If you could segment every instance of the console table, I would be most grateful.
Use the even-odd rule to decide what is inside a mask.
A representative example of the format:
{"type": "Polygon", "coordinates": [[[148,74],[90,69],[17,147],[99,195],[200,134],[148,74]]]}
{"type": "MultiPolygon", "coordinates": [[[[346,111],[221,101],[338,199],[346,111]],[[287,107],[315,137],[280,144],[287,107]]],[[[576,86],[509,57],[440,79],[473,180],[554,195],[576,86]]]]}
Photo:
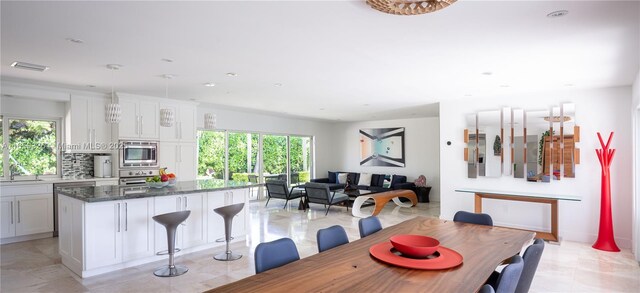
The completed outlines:
{"type": "Polygon", "coordinates": [[[466,188],[461,189],[456,189],[455,192],[471,193],[475,193],[475,213],[482,213],[482,199],[484,198],[515,201],[539,203],[549,204],[551,207],[551,232],[533,231],[537,233],[537,237],[545,240],[558,242],[558,200],[575,201],[581,201],[581,198],[571,195],[557,195],[537,193],[500,191],[466,188]]]}

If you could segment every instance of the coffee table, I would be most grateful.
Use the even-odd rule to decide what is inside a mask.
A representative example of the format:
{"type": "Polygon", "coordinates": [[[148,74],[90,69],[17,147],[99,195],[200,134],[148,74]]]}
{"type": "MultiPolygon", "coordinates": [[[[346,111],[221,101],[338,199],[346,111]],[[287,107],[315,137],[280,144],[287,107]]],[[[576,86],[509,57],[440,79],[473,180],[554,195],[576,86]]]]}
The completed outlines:
{"type": "MultiPolygon", "coordinates": [[[[346,194],[349,198],[350,206],[353,207],[353,203],[356,199],[357,197],[377,193],[376,191],[367,190],[361,189],[351,189],[347,190],[343,189],[339,189],[334,192],[346,194]]],[[[362,206],[369,206],[374,205],[374,202],[370,201],[366,203],[362,206]]]]}

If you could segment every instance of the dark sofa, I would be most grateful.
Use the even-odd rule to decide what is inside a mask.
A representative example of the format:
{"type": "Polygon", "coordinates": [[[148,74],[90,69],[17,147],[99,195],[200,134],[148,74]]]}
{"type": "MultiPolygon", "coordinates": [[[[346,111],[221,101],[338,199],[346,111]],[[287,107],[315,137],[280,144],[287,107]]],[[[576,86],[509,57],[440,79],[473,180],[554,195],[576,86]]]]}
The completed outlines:
{"type": "Polygon", "coordinates": [[[372,174],[370,186],[362,185],[357,185],[360,178],[360,173],[348,172],[333,172],[329,171],[327,177],[328,178],[323,178],[311,179],[311,182],[322,183],[327,184],[331,190],[344,189],[345,184],[336,182],[338,173],[348,173],[348,180],[350,183],[350,188],[355,189],[371,190],[376,192],[380,192],[399,189],[407,189],[414,190],[416,185],[412,182],[407,182],[407,177],[400,175],[393,175],[392,181],[389,188],[383,187],[385,178],[385,175],[381,174],[372,174]]]}

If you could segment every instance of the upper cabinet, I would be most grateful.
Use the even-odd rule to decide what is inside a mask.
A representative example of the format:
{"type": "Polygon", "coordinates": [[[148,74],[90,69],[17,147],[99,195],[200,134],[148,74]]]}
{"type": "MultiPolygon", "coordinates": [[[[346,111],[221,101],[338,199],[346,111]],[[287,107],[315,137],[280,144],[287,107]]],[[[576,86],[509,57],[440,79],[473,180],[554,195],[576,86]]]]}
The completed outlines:
{"type": "Polygon", "coordinates": [[[163,102],[160,105],[160,109],[168,109],[174,113],[175,120],[172,126],[168,127],[162,126],[160,128],[160,140],[170,142],[196,142],[196,120],[197,110],[195,105],[190,104],[163,102]]]}
{"type": "Polygon", "coordinates": [[[119,94],[119,103],[122,110],[121,115],[121,120],[119,124],[119,139],[159,139],[159,103],[151,100],[129,97],[124,97],[119,94]]]}
{"type": "Polygon", "coordinates": [[[65,141],[68,145],[74,145],[74,151],[105,151],[97,146],[100,144],[107,144],[112,141],[111,130],[111,125],[105,121],[105,107],[109,102],[109,98],[93,97],[78,95],[72,95],[70,101],[67,105],[67,117],[65,121],[66,134],[65,141]]]}

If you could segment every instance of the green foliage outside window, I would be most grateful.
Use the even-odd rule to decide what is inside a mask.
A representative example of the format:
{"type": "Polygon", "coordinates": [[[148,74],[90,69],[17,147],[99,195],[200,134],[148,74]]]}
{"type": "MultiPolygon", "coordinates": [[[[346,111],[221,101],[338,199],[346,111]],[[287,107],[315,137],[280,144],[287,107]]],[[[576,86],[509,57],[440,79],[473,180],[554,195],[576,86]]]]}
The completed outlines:
{"type": "Polygon", "coordinates": [[[10,119],[8,130],[10,170],[15,174],[20,175],[33,175],[37,174],[46,175],[52,175],[57,174],[56,124],[54,121],[46,121],[15,119],[10,119]]]}
{"type": "Polygon", "coordinates": [[[200,177],[210,177],[220,179],[224,178],[225,139],[224,132],[208,131],[198,131],[199,141],[198,169],[197,175],[200,177]]]}

